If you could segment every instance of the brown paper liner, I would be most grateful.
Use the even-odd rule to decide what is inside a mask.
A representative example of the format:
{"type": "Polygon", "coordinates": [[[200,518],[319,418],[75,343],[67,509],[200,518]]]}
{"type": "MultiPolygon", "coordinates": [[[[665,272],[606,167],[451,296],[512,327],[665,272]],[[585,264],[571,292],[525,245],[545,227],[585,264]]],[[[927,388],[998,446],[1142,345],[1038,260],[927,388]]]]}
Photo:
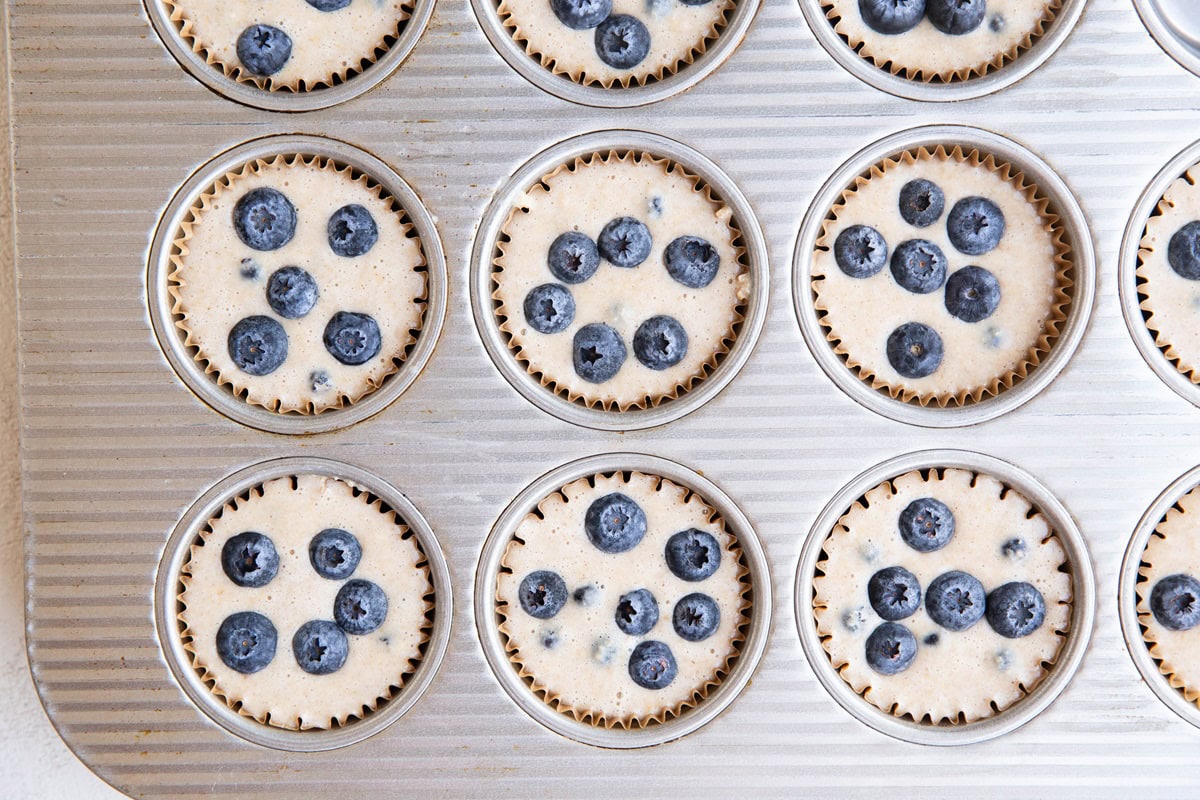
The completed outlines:
{"type": "MultiPolygon", "coordinates": [[[[552,376],[537,370],[523,349],[520,335],[510,320],[515,320],[518,327],[523,310],[510,308],[500,301],[497,291],[504,270],[500,260],[505,253],[505,245],[510,239],[507,230],[513,218],[527,211],[516,205],[510,212],[500,230],[492,260],[492,295],[498,326],[513,356],[546,388],[555,394],[577,404],[606,411],[625,411],[651,408],[679,398],[712,374],[729,352],[741,331],[749,291],[744,278],[749,275],[745,244],[740,229],[730,211],[728,221],[741,283],[733,313],[733,321],[718,350],[701,366],[700,370],[663,394],[626,401],[605,400],[572,391],[552,376]]],[[[720,211],[729,210],[703,179],[690,173],[677,163],[643,151],[612,150],[576,157],[571,163],[558,166],[531,187],[529,193],[550,192],[550,181],[563,172],[572,172],[596,164],[648,162],[660,166],[666,173],[681,176],[720,211]]]]}
{"type": "Polygon", "coordinates": [[[172,298],[171,312],[175,326],[184,336],[184,344],[217,384],[230,390],[233,395],[246,402],[283,414],[313,415],[348,406],[379,389],[392,375],[396,374],[412,352],[425,321],[428,309],[428,282],[427,278],[421,294],[413,300],[419,311],[417,325],[408,332],[408,337],[392,355],[392,366],[386,373],[364,381],[358,391],[352,393],[340,391],[322,406],[310,400],[306,405],[287,405],[277,397],[269,401],[252,398],[248,383],[238,374],[221,373],[206,353],[203,344],[195,339],[187,324],[188,310],[180,288],[185,285],[180,275],[189,252],[187,245],[199,220],[212,206],[213,201],[234,186],[240,178],[261,173],[263,169],[282,165],[291,168],[314,167],[347,176],[367,189],[370,194],[390,203],[399,224],[408,238],[416,238],[420,252],[420,262],[412,268],[423,275],[429,269],[424,250],[405,210],[383,187],[368,176],[347,165],[341,165],[328,158],[298,154],[286,154],[264,159],[255,159],[225,174],[199,196],[181,223],[173,240],[169,258],[172,266],[167,277],[167,289],[172,298]]]}
{"type": "Polygon", "coordinates": [[[980,77],[999,69],[1014,61],[1044,35],[1056,18],[1063,5],[1063,0],[1052,0],[1047,6],[1043,16],[1029,32],[1010,50],[996,54],[993,58],[982,63],[942,73],[931,72],[911,67],[883,57],[876,57],[872,52],[869,41],[859,38],[852,38],[847,34],[836,9],[828,3],[822,1],[821,6],[834,28],[844,42],[862,58],[878,68],[912,81],[933,84],[957,83],[980,77]]]}
{"type": "MultiPolygon", "coordinates": [[[[901,712],[896,708],[885,707],[873,701],[870,684],[855,692],[878,708],[902,719],[926,725],[951,727],[975,722],[1001,713],[1019,702],[1041,684],[1056,662],[1058,653],[1053,659],[1041,662],[1039,676],[1029,685],[1021,684],[1022,697],[1002,707],[993,700],[990,715],[968,720],[962,710],[957,717],[945,717],[935,720],[929,712],[919,716],[911,712],[901,712]]],[[[821,612],[827,610],[827,606],[818,604],[818,593],[814,585],[813,596],[813,613],[820,641],[835,670],[841,675],[846,662],[835,663],[828,644],[833,635],[833,625],[823,625],[824,620],[821,612]]],[[[895,493],[894,482],[915,472],[927,483],[939,482],[944,479],[945,468],[927,468],[895,476],[870,489],[885,488],[891,493],[895,493]]],[[[854,508],[867,508],[868,502],[864,492],[839,519],[826,540],[836,535],[851,535],[851,531],[845,523],[846,518],[854,508]]],[[[823,548],[814,569],[815,577],[825,577],[824,566],[827,562],[827,556],[823,548]]],[[[1070,633],[1070,626],[1056,629],[1059,639],[1059,653],[1065,644],[1070,633]]],[[[1064,561],[1059,567],[1060,571],[1073,575],[1069,561],[1064,561]]],[[[1019,491],[1005,484],[1002,498],[1011,492],[1023,497],[1019,491]]],[[[1047,520],[1049,531],[1046,541],[1057,536],[1047,520]]],[[[984,474],[969,470],[962,470],[972,473],[972,487],[976,478],[984,474]]],[[[1040,516],[1040,512],[1034,506],[1033,514],[1040,516]]],[[[1074,582],[1072,578],[1072,594],[1074,594],[1074,582]]],[[[853,687],[847,679],[847,685],[853,687]]]]}
{"type": "Polygon", "coordinates": [[[889,383],[867,368],[841,346],[841,339],[827,322],[827,314],[814,280],[812,293],[820,324],[835,352],[851,371],[874,389],[886,393],[895,399],[925,407],[932,404],[938,407],[963,406],[1001,393],[1028,377],[1050,351],[1059,337],[1074,298],[1074,268],[1072,249],[1065,236],[1065,229],[1059,216],[1051,210],[1049,198],[1016,167],[975,149],[968,151],[957,145],[950,149],[938,144],[932,151],[924,146],[915,147],[885,159],[855,178],[853,185],[843,191],[841,200],[832,207],[822,226],[816,245],[819,250],[831,250],[830,225],[838,220],[838,212],[845,206],[845,199],[872,179],[901,164],[910,165],[924,159],[951,160],[990,170],[1019,190],[1042,218],[1050,234],[1055,253],[1055,287],[1047,320],[1040,335],[1022,362],[1009,373],[995,377],[988,384],[952,393],[919,393],[910,388],[889,383]]]}
{"type": "Polygon", "coordinates": [[[362,55],[358,61],[334,70],[329,75],[317,80],[298,79],[288,82],[280,82],[269,76],[258,76],[243,70],[240,64],[222,61],[209,46],[196,35],[192,21],[176,0],[161,0],[180,39],[209,65],[239,83],[251,85],[268,92],[301,93],[329,88],[340,85],[364,72],[382,57],[402,35],[414,10],[414,4],[406,3],[400,9],[401,14],[395,32],[386,36],[372,48],[370,52],[362,55]]]}
{"type": "MultiPolygon", "coordinates": [[[[556,692],[525,667],[519,649],[511,642],[508,624],[508,605],[497,597],[495,605],[496,622],[505,651],[518,675],[534,694],[553,709],[578,721],[599,728],[629,730],[649,727],[681,716],[704,701],[729,673],[741,655],[750,621],[748,610],[752,604],[754,588],[737,537],[725,527],[723,518],[697,493],[688,489],[683,502],[688,503],[695,497],[708,508],[710,521],[732,538],[725,552],[738,566],[737,579],[742,587],[736,632],[730,643],[731,650],[723,662],[703,684],[694,688],[691,698],[672,706],[662,708],[650,715],[618,717],[611,717],[600,711],[574,706],[562,699],[556,692]]],[[[507,545],[500,562],[502,571],[511,572],[508,562],[509,553],[525,544],[517,532],[507,545]]],[[[622,480],[627,484],[636,476],[650,477],[657,480],[656,488],[680,485],[661,477],[634,472],[622,472],[622,480]]],[[[614,470],[579,479],[567,485],[585,484],[594,488],[596,478],[618,475],[614,470]]],[[[542,507],[550,497],[559,496],[565,498],[564,487],[539,502],[535,510],[525,518],[539,518],[542,514],[542,507]]]]}
{"type": "Polygon", "coordinates": [[[379,691],[376,697],[352,708],[323,724],[304,724],[300,719],[269,711],[253,714],[244,707],[242,697],[232,695],[223,690],[207,667],[199,658],[192,645],[195,635],[187,624],[187,607],[182,598],[183,590],[191,586],[190,560],[212,534],[211,522],[226,513],[236,511],[240,505],[262,495],[263,483],[248,489],[228,501],[224,506],[205,526],[189,549],[189,558],[181,569],[176,595],[176,619],[183,646],[202,682],[231,709],[262,724],[289,730],[326,730],[344,726],[360,720],[379,709],[400,694],[421,663],[432,637],[436,595],[429,577],[428,561],[419,541],[398,514],[372,493],[348,481],[334,479],[351,487],[355,497],[375,508],[398,528],[398,534],[402,539],[411,540],[420,557],[417,566],[425,570],[426,584],[421,596],[424,603],[424,619],[420,628],[421,639],[418,644],[419,658],[409,660],[392,684],[379,691]]]}

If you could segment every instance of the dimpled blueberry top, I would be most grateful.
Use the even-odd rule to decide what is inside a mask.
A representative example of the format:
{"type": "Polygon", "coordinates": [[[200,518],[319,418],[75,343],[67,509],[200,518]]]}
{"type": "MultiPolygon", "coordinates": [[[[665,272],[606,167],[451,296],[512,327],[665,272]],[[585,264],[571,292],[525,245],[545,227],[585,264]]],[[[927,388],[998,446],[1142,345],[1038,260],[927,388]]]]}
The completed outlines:
{"type": "Polygon", "coordinates": [[[210,522],[211,532],[201,534],[204,546],[192,545],[190,558],[183,568],[180,619],[185,625],[194,664],[230,706],[241,701],[241,713],[272,725],[291,729],[328,728],[334,719],[340,724],[391,697],[420,656],[418,646],[427,639],[425,614],[432,589],[419,547],[396,516],[354,494],[350,484],[320,475],[297,476],[269,481],[247,499],[227,503],[221,515],[210,522]],[[337,596],[353,581],[368,581],[387,594],[386,614],[381,625],[365,635],[348,635],[345,663],[328,674],[311,674],[300,667],[292,643],[298,631],[311,621],[334,622],[337,596]],[[278,633],[275,651],[263,668],[250,674],[228,667],[217,650],[217,631],[227,618],[242,611],[264,615],[278,633]],[[262,587],[239,586],[228,577],[221,563],[225,542],[249,530],[271,538],[279,563],[276,574],[262,587]],[[327,528],[350,531],[361,545],[361,558],[346,580],[319,576],[310,559],[311,540],[327,528]]]}
{"type": "MultiPolygon", "coordinates": [[[[535,690],[544,690],[559,710],[607,727],[626,727],[633,720],[658,720],[694,704],[697,693],[703,696],[737,654],[738,626],[747,620],[738,546],[711,507],[682,487],[659,477],[634,472],[627,482],[621,475],[595,476],[593,488],[585,477],[566,486],[537,504],[541,516],[530,514],[520,525],[501,562],[507,569],[497,576],[497,600],[505,605],[500,631],[506,636],[509,655],[522,674],[532,676],[535,690]],[[605,553],[591,543],[585,528],[587,513],[594,501],[616,492],[632,499],[645,514],[646,532],[637,544],[619,553],[605,553]],[[666,547],[673,534],[695,528],[714,537],[720,548],[720,564],[712,574],[694,582],[678,577],[667,564],[666,547]],[[531,615],[519,603],[519,587],[527,575],[544,570],[560,575],[566,587],[565,601],[549,619],[531,615]],[[664,688],[647,688],[634,682],[629,667],[639,643],[664,643],[674,660],[678,673],[664,688]],[[672,618],[678,604],[694,592],[715,600],[720,618],[716,628],[698,641],[688,641],[677,632],[672,618]],[[657,601],[658,619],[649,630],[635,635],[622,632],[616,620],[619,601],[643,588],[657,601]]],[[[689,636],[709,618],[698,613],[687,620],[689,636]]],[[[631,603],[641,602],[638,594],[630,598],[631,603]]]]}
{"type": "Polygon", "coordinates": [[[920,720],[969,722],[994,715],[993,702],[1002,711],[1035,687],[1046,673],[1041,662],[1053,663],[1065,639],[1057,633],[1069,629],[1072,577],[1058,569],[1066,560],[1065,551],[1040,514],[1027,517],[1031,504],[1014,490],[1008,489],[990,476],[949,468],[940,479],[932,473],[928,481],[913,471],[866,492],[866,506],[858,502],[841,518],[824,545],[825,559],[818,564],[813,608],[820,637],[834,667],[852,688],[877,707],[920,720]],[[914,574],[924,593],[940,575],[960,570],[977,579],[988,593],[1012,581],[1028,582],[1038,589],[1046,604],[1045,621],[1031,633],[1018,638],[1005,638],[980,616],[964,630],[952,630],[935,623],[926,610],[926,595],[915,613],[896,622],[912,632],[917,650],[910,664],[895,674],[883,674],[868,663],[865,644],[883,620],[872,607],[867,586],[874,573],[896,565],[914,574]],[[949,507],[955,519],[955,530],[945,547],[922,553],[908,545],[899,533],[899,516],[914,500],[932,496],[949,507]]]}

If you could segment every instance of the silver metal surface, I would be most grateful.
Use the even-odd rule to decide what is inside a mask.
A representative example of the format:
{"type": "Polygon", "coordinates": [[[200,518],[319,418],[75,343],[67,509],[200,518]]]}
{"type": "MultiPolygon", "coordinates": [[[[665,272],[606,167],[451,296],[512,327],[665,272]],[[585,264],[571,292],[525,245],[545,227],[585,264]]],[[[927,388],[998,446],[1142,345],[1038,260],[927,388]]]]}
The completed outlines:
{"type": "Polygon", "coordinates": [[[1193,0],[1132,0],[1147,29],[1164,50],[1182,66],[1200,77],[1200,9],[1193,0]]]}

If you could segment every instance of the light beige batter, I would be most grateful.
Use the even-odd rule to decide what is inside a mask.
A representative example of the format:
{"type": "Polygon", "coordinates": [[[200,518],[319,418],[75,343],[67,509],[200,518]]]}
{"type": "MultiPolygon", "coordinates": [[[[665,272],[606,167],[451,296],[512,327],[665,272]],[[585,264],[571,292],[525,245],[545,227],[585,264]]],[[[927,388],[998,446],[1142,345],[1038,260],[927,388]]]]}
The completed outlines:
{"type": "Polygon", "coordinates": [[[842,678],[869,702],[886,711],[933,724],[971,722],[1001,712],[1034,688],[1046,674],[1045,665],[1054,663],[1069,626],[1073,584],[1069,573],[1058,570],[1066,561],[1065,551],[1047,524],[1024,497],[989,476],[954,468],[924,480],[919,472],[908,473],[872,489],[843,516],[824,544],[824,559],[818,563],[813,606],[822,643],[842,678]],[[937,625],[925,612],[924,593],[933,579],[949,570],[963,570],[980,580],[987,592],[1013,580],[1031,583],[1041,592],[1046,603],[1046,621],[1030,635],[1010,640],[994,632],[984,617],[965,631],[950,631],[937,625]],[[865,660],[865,642],[882,621],[869,604],[866,585],[876,570],[900,565],[919,578],[923,603],[914,615],[901,621],[917,637],[917,656],[906,670],[891,676],[876,673],[865,660]],[[899,515],[911,501],[930,496],[946,504],[954,514],[956,530],[948,545],[939,550],[922,554],[905,543],[898,530],[899,515]],[[1023,557],[1011,558],[1002,553],[1004,543],[1020,537],[1026,545],[1023,557]],[[923,639],[936,632],[939,642],[928,646],[923,639]]]}
{"type": "Polygon", "coordinates": [[[419,645],[429,639],[427,614],[434,594],[422,552],[402,521],[340,480],[314,475],[270,480],[246,500],[234,499],[213,521],[182,570],[179,619],[186,627],[183,634],[195,666],[213,684],[213,691],[241,713],[264,723],[291,729],[326,728],[364,715],[395,695],[421,658],[419,645]],[[388,595],[388,613],[381,627],[366,635],[348,635],[349,653],[342,668],[328,675],[312,675],[299,668],[292,651],[292,637],[303,624],[313,620],[333,620],[334,599],[346,580],[325,579],[315,572],[308,557],[311,538],[328,527],[350,531],[362,545],[362,560],[350,578],[373,581],[388,595]],[[261,671],[247,675],[228,668],[216,653],[216,634],[225,617],[240,611],[255,611],[268,617],[278,630],[275,658],[261,671]],[[262,588],[238,587],[224,573],[220,562],[223,543],[243,531],[257,531],[272,539],[280,559],[278,574],[262,588]]]}
{"type": "Polygon", "coordinates": [[[559,710],[596,725],[623,727],[666,719],[701,701],[726,672],[737,655],[742,636],[737,627],[747,623],[748,571],[739,563],[740,548],[715,511],[698,496],[661,477],[633,472],[628,481],[619,474],[579,479],[544,499],[519,527],[502,560],[503,570],[497,579],[497,600],[507,651],[522,676],[532,680],[532,689],[559,710]],[[647,515],[647,532],[640,544],[623,554],[607,554],[592,545],[584,529],[584,517],[594,499],[618,491],[636,501],[647,515]],[[723,551],[719,570],[700,582],[678,579],[667,567],[663,549],[671,535],[691,527],[713,534],[723,551]],[[642,689],[629,677],[628,664],[633,648],[646,639],[667,643],[678,664],[678,676],[665,689],[642,689]],[[548,569],[561,575],[568,589],[567,602],[554,617],[542,621],[526,613],[517,600],[518,585],[527,574],[548,569]],[[677,635],[671,623],[675,602],[693,592],[705,593],[717,602],[722,616],[716,632],[700,642],[688,642],[677,635]],[[620,596],[639,588],[650,590],[659,604],[658,624],[641,636],[626,635],[615,625],[614,616],[620,596]],[[573,591],[587,585],[595,586],[597,600],[589,607],[573,600],[573,591]],[[549,633],[559,640],[551,650],[541,643],[549,633]]]}
{"type": "Polygon", "coordinates": [[[297,156],[277,157],[269,163],[258,161],[222,179],[204,195],[176,240],[169,283],[177,325],[186,335],[186,345],[198,348],[196,357],[218,381],[249,402],[280,412],[315,413],[356,401],[377,388],[399,366],[422,323],[426,302],[425,260],[418,240],[390,197],[386,199],[363,178],[354,178],[348,168],[297,156]],[[267,185],[283,192],[297,209],[296,236],[280,249],[265,252],[253,250],[241,242],[233,226],[232,208],[247,191],[267,185]],[[266,315],[281,323],[288,336],[288,357],[274,372],[260,377],[248,374],[235,365],[228,351],[228,334],[239,321],[251,315],[266,315]],[[382,345],[379,355],[360,366],[344,365],[327,352],[322,338],[327,323],[339,310],[370,314],[380,326],[382,345]],[[317,282],[319,297],[312,311],[299,319],[285,319],[272,312],[265,290],[272,272],[290,264],[306,269],[317,282]],[[337,255],[329,247],[327,225],[331,213],[352,202],[368,208],[376,223],[380,238],[368,252],[353,259],[337,255]],[[314,389],[312,372],[323,371],[330,380],[314,389]],[[257,265],[257,278],[242,277],[247,265],[257,265]]]}
{"type": "Polygon", "coordinates": [[[674,164],[642,154],[619,157],[613,154],[580,159],[553,172],[519,198],[503,230],[493,276],[497,314],[515,355],[554,392],[611,410],[650,406],[684,393],[709,373],[729,347],[742,317],[740,309],[750,292],[750,273],[744,265],[730,209],[715,199],[703,184],[674,164]],[[547,266],[548,248],[559,234],[576,229],[595,241],[610,219],[633,216],[648,226],[654,243],[649,258],[636,268],[620,268],[602,259],[596,274],[583,283],[566,285],[577,306],[573,323],[559,334],[542,334],[526,324],[523,305],[527,292],[544,283],[559,283],[547,266]],[[578,377],[573,365],[573,337],[581,327],[599,321],[616,328],[626,346],[628,356],[616,376],[598,385],[578,377]],[[670,315],[682,324],[689,338],[686,356],[677,364],[662,371],[645,368],[633,354],[633,336],[641,322],[660,314],[670,315]],[[696,290],[675,281],[666,271],[662,255],[668,244],[682,234],[703,237],[720,253],[720,266],[713,282],[696,290]]]}
{"type": "Polygon", "coordinates": [[[413,4],[410,0],[353,0],[346,8],[323,13],[302,0],[157,0],[167,7],[184,40],[226,74],[267,89],[285,88],[302,91],[332,85],[335,76],[340,79],[359,73],[377,59],[377,50],[386,50],[389,45],[385,39],[398,36],[412,12],[413,4]],[[270,76],[258,76],[242,68],[237,53],[237,42],[244,29],[256,24],[270,25],[287,33],[293,42],[292,54],[281,70],[270,76]]]}
{"type": "Polygon", "coordinates": [[[1019,175],[1007,179],[1008,172],[955,151],[952,157],[939,149],[936,155],[923,151],[918,159],[906,153],[900,162],[890,160],[872,169],[869,178],[857,178],[825,223],[814,258],[812,275],[816,309],[826,314],[821,322],[837,352],[846,356],[848,366],[877,388],[886,388],[895,398],[942,405],[997,392],[1037,363],[1038,353],[1049,349],[1047,336],[1056,333],[1064,298],[1055,286],[1063,281],[1058,255],[1065,247],[1044,202],[1031,202],[1032,190],[1019,175]],[[947,277],[970,264],[989,270],[1000,283],[1001,300],[994,314],[976,323],[963,322],[945,310],[945,287],[927,294],[912,293],[897,284],[890,271],[890,256],[904,240],[925,239],[936,243],[947,258],[947,277]],[[972,257],[953,248],[946,231],[946,219],[957,200],[974,195],[986,197],[1002,208],[1007,229],[994,251],[972,257]],[[910,322],[924,323],[939,333],[945,349],[940,367],[926,378],[906,378],[895,371],[886,355],[887,338],[898,326],[910,322]],[[839,232],[858,223],[875,227],[888,243],[888,262],[878,274],[862,279],[846,276],[836,263],[833,246],[839,232]],[[900,190],[909,181],[921,177],[935,182],[945,193],[945,211],[935,223],[922,229],[904,222],[897,207],[900,190]]]}

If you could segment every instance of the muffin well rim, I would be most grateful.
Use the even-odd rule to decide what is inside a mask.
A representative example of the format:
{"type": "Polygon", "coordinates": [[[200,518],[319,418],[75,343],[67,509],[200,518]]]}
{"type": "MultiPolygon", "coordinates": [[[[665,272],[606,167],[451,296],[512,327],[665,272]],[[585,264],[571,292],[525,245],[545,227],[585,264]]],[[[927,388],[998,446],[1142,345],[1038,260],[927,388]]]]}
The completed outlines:
{"type": "Polygon", "coordinates": [[[1163,51],[1179,65],[1200,78],[1200,52],[1180,42],[1181,32],[1176,30],[1170,13],[1161,8],[1160,0],[1133,0],[1133,5],[1140,19],[1148,32],[1163,51]]]}

